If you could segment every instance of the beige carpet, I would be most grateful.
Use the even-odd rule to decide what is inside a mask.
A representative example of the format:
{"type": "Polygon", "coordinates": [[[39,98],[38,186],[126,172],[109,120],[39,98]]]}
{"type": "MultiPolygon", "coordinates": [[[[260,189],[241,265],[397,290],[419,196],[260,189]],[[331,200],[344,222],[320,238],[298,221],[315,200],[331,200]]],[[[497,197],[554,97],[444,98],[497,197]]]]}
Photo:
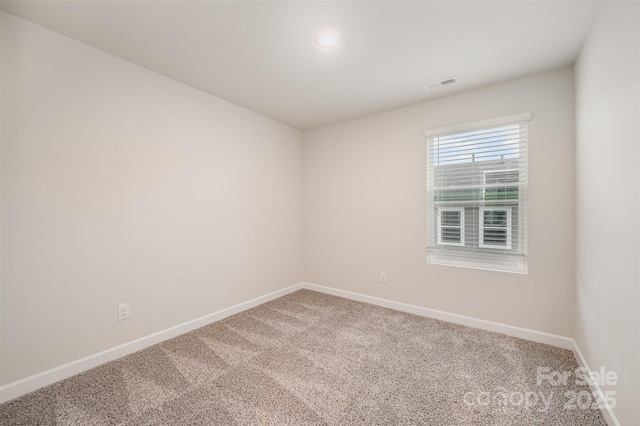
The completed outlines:
{"type": "Polygon", "coordinates": [[[571,352],[562,349],[382,308],[306,290],[302,290],[195,331],[88,371],[0,406],[0,425],[413,425],[605,425],[601,412],[593,408],[571,409],[571,394],[589,390],[585,385],[577,386],[572,374],[566,385],[553,386],[548,379],[537,383],[537,367],[548,367],[550,372],[573,372],[578,366],[571,352]]]}

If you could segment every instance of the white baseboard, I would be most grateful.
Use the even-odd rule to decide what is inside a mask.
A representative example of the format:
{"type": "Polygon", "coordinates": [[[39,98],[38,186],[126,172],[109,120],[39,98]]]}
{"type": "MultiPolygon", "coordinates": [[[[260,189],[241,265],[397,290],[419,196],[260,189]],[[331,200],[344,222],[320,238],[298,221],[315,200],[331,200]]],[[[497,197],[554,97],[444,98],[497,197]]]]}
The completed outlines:
{"type": "Polygon", "coordinates": [[[301,287],[308,289],[341,297],[384,307],[400,311],[471,327],[488,331],[496,332],[536,342],[550,345],[566,349],[573,350],[575,343],[571,338],[523,328],[451,313],[404,303],[337,289],[304,282],[301,287]]]}
{"type": "MultiPolygon", "coordinates": [[[[394,301],[305,282],[302,282],[285,288],[221,310],[121,345],[57,367],[0,387],[0,402],[5,402],[108,362],[130,354],[246,310],[286,295],[303,288],[400,311],[503,334],[566,349],[572,350],[580,367],[589,368],[576,342],[571,338],[513,326],[394,301]]],[[[602,412],[608,424],[614,426],[620,425],[613,411],[608,408],[602,412]]],[[[600,392],[600,387],[594,383],[591,390],[600,392]]]]}
{"type": "MultiPolygon", "coordinates": [[[[531,341],[546,344],[573,351],[579,366],[591,371],[574,339],[566,337],[533,330],[446,312],[390,300],[309,283],[303,281],[302,288],[320,292],[396,310],[467,326],[488,331],[496,332],[531,341]]],[[[609,426],[621,426],[611,408],[606,407],[602,412],[609,426]]],[[[592,392],[601,392],[600,386],[596,383],[590,384],[592,392]]]]}
{"type": "MultiPolygon", "coordinates": [[[[573,347],[572,349],[575,357],[580,367],[582,367],[588,371],[592,371],[589,367],[577,343],[573,338],[573,347]]],[[[609,426],[621,426],[615,415],[614,411],[610,407],[606,407],[601,410],[606,421],[609,426]]],[[[600,386],[596,381],[595,383],[589,382],[590,387],[592,392],[596,392],[599,394],[603,394],[600,386]]]]}
{"type": "Polygon", "coordinates": [[[90,369],[119,358],[212,323],[232,315],[286,295],[302,288],[302,282],[288,287],[221,310],[181,324],[115,347],[25,378],[0,387],[0,402],[5,402],[90,369]]]}

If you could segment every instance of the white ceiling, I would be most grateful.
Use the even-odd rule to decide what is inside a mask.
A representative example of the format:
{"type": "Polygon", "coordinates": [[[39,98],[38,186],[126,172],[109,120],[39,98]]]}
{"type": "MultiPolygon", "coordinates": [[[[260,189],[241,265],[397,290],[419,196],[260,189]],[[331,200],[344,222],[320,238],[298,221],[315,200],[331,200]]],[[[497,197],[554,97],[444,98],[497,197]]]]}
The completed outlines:
{"type": "Polygon", "coordinates": [[[404,106],[497,82],[570,65],[574,62],[598,7],[596,2],[571,1],[503,2],[467,1],[356,2],[128,1],[22,1],[2,1],[2,9],[172,78],[303,130],[404,106]],[[322,49],[314,43],[315,32],[326,27],[335,28],[341,35],[341,43],[333,50],[322,49]],[[459,76],[455,85],[427,92],[422,85],[451,76],[459,76]]]}

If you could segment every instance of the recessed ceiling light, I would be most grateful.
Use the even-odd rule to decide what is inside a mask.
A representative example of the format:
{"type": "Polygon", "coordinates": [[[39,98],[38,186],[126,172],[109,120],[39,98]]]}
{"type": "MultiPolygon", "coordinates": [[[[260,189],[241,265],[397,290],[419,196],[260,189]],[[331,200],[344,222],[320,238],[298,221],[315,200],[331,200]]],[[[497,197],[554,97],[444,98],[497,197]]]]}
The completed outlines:
{"type": "Polygon", "coordinates": [[[322,30],[316,34],[316,41],[318,45],[324,48],[330,48],[334,47],[338,44],[340,37],[338,33],[332,30],[322,30]]]}

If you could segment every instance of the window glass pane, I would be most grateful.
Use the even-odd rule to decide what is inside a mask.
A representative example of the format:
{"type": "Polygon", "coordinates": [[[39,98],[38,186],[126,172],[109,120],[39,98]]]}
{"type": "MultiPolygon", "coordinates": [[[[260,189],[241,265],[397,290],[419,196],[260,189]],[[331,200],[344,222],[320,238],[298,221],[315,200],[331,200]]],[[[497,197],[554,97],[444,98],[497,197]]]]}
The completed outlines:
{"type": "Polygon", "coordinates": [[[505,246],[507,243],[507,229],[484,229],[483,238],[484,236],[484,245],[490,245],[505,246]]]}
{"type": "Polygon", "coordinates": [[[490,188],[486,188],[485,193],[485,200],[517,200],[519,195],[518,194],[518,187],[494,187],[490,188]]]}
{"type": "Polygon", "coordinates": [[[519,174],[518,170],[506,170],[502,171],[489,171],[485,172],[485,183],[489,184],[500,183],[511,183],[519,181],[519,174]]]}
{"type": "MultiPolygon", "coordinates": [[[[519,170],[506,170],[502,171],[485,171],[485,184],[488,185],[499,184],[504,183],[519,182],[519,170]]],[[[485,200],[517,200],[519,196],[519,192],[518,187],[487,187],[485,190],[485,200]]]]}
{"type": "Polygon", "coordinates": [[[482,191],[479,189],[461,189],[453,190],[448,190],[438,191],[435,196],[437,201],[459,201],[482,200],[482,191]]]}
{"type": "Polygon", "coordinates": [[[460,243],[461,239],[461,232],[460,228],[444,228],[443,226],[441,236],[442,242],[449,243],[460,243]]]}
{"type": "Polygon", "coordinates": [[[493,210],[484,210],[484,227],[507,227],[507,212],[503,210],[491,211],[493,210]]]}
{"type": "Polygon", "coordinates": [[[442,211],[441,214],[441,223],[443,227],[448,226],[460,226],[460,212],[458,211],[442,211]]]}
{"type": "Polygon", "coordinates": [[[518,157],[520,153],[519,144],[521,136],[521,130],[519,124],[510,125],[457,133],[434,138],[434,149],[438,152],[437,165],[446,165],[485,161],[495,161],[514,158],[518,157]]]}

